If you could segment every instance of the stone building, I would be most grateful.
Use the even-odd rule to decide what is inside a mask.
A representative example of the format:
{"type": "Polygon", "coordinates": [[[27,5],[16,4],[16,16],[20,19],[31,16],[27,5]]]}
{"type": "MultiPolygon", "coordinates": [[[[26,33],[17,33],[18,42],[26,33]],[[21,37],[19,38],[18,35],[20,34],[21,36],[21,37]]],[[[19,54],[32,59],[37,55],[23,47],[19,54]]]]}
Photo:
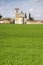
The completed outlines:
{"type": "Polygon", "coordinates": [[[24,15],[23,11],[19,12],[19,8],[15,8],[15,12],[16,10],[15,15],[15,24],[23,24],[24,22],[24,15]]]}
{"type": "Polygon", "coordinates": [[[26,24],[43,24],[43,20],[32,20],[34,21],[27,19],[26,24]]]}
{"type": "Polygon", "coordinates": [[[0,20],[0,24],[4,23],[5,25],[5,23],[10,24],[11,19],[7,18],[3,18],[1,19],[0,20]]]}

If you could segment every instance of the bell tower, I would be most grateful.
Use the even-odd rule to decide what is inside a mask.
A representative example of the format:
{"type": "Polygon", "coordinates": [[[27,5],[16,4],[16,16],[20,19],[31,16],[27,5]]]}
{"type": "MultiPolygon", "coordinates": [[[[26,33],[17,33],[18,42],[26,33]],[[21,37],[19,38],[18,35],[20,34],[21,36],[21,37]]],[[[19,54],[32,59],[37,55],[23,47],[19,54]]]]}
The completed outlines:
{"type": "Polygon", "coordinates": [[[19,15],[19,8],[15,8],[15,21],[17,21],[19,16],[18,13],[19,15]]]}

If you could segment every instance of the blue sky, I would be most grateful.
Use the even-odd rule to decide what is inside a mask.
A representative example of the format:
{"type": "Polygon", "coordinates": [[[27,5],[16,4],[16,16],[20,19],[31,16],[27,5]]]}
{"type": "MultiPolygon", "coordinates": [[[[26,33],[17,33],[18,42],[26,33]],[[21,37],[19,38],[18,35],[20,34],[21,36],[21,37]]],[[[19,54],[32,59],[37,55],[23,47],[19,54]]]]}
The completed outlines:
{"type": "Polygon", "coordinates": [[[24,11],[24,14],[26,12],[28,17],[29,13],[31,13],[31,16],[35,18],[33,19],[43,20],[43,0],[0,0],[0,15],[1,13],[3,17],[9,17],[14,18],[15,12],[15,8],[17,7],[21,10],[19,11],[24,11]]]}

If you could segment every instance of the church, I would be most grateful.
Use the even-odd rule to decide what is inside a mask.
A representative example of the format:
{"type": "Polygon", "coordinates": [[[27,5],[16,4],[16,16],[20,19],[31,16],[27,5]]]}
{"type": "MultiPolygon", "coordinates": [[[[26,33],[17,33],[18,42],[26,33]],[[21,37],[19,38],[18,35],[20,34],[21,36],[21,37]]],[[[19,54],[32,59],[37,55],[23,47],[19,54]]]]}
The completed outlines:
{"type": "Polygon", "coordinates": [[[19,12],[19,8],[15,8],[15,24],[23,24],[25,19],[24,16],[25,18],[25,13],[24,15],[23,11],[19,12]]]}

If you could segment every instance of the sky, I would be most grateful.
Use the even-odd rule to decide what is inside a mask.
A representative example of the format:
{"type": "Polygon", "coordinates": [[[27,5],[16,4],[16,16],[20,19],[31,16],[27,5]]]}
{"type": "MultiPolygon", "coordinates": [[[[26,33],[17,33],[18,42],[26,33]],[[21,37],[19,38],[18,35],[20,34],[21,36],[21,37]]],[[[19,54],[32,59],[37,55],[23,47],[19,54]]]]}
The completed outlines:
{"type": "Polygon", "coordinates": [[[0,0],[0,14],[4,17],[9,17],[14,18],[15,14],[15,8],[19,8],[21,12],[22,10],[25,14],[26,12],[28,17],[29,13],[31,13],[31,15],[36,21],[36,19],[39,20],[43,20],[43,0],[0,0]]]}

